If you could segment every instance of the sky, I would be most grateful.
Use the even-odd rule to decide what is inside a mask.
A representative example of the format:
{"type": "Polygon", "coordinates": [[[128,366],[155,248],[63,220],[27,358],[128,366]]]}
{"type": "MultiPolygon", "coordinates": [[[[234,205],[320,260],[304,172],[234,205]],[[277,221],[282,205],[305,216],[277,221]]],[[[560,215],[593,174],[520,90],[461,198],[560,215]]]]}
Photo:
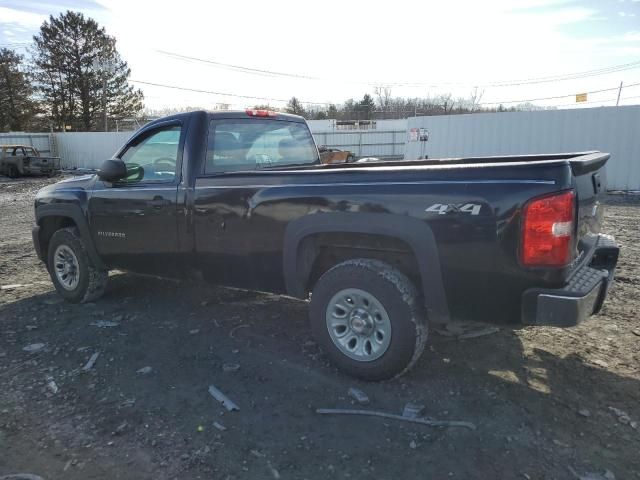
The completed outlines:
{"type": "Polygon", "coordinates": [[[282,0],[234,1],[60,0],[54,1],[0,0],[0,47],[16,48],[22,54],[44,20],[67,10],[80,11],[98,21],[117,41],[118,50],[131,68],[131,79],[144,93],[148,108],[195,106],[212,109],[223,103],[237,109],[266,103],[279,108],[293,95],[305,102],[315,102],[318,107],[373,93],[376,85],[390,87],[393,96],[420,97],[451,93],[455,97],[468,97],[475,89],[482,94],[481,103],[489,107],[505,101],[507,106],[526,100],[560,97],[532,102],[541,106],[567,108],[615,105],[619,84],[623,82],[620,105],[640,104],[640,0],[504,0],[334,1],[312,2],[282,0]],[[617,71],[598,75],[568,75],[622,66],[617,71]],[[603,91],[587,95],[588,104],[576,103],[575,93],[603,91]],[[191,92],[147,84],[151,83],[218,93],[191,92]]]}

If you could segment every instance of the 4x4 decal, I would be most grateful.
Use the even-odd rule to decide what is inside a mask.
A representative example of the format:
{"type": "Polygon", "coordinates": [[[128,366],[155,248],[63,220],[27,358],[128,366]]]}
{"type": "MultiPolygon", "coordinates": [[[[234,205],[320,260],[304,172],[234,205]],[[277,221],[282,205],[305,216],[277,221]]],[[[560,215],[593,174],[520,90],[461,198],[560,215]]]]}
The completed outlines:
{"type": "Polygon", "coordinates": [[[442,215],[449,213],[467,213],[471,215],[479,215],[482,205],[480,204],[469,203],[461,204],[443,204],[437,203],[432,205],[425,209],[426,213],[427,212],[439,213],[437,214],[442,215]]]}

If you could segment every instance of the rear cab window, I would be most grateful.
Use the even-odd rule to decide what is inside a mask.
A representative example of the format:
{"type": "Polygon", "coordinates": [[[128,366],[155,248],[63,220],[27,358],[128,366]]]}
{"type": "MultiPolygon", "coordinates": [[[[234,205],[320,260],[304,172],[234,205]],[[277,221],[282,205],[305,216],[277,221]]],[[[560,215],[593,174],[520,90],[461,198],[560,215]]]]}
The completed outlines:
{"type": "Polygon", "coordinates": [[[212,119],[209,124],[207,153],[204,169],[204,174],[300,166],[318,164],[319,160],[317,149],[307,125],[303,123],[271,119],[253,118],[245,119],[212,119]]]}

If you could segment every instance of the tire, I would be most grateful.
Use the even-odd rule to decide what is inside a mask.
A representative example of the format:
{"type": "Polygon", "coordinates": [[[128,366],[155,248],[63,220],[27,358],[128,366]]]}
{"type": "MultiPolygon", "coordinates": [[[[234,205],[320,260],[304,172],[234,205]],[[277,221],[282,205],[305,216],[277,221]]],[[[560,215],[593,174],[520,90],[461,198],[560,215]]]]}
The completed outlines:
{"type": "Polygon", "coordinates": [[[103,295],[108,281],[108,271],[99,269],[92,264],[77,228],[71,227],[58,230],[52,236],[49,243],[47,259],[47,265],[53,284],[60,295],[71,303],[83,303],[95,300],[103,295]],[[64,274],[66,264],[67,270],[67,275],[64,274]],[[72,278],[76,272],[78,278],[72,278]]]}
{"type": "Polygon", "coordinates": [[[352,259],[336,265],[321,276],[313,290],[310,303],[310,318],[312,330],[319,344],[338,368],[349,375],[368,381],[379,381],[399,376],[408,371],[418,360],[424,349],[428,334],[426,316],[419,302],[416,288],[405,275],[390,265],[377,260],[365,259],[352,259]]]}
{"type": "Polygon", "coordinates": [[[13,179],[19,177],[19,172],[16,166],[14,165],[9,165],[8,168],[8,177],[13,179]]]}

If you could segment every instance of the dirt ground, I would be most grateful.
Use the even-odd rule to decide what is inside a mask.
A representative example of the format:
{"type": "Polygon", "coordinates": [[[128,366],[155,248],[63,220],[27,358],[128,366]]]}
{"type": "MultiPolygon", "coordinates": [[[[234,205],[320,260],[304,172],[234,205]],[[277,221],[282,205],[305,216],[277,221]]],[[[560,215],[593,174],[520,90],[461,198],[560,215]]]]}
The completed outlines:
{"type": "Polygon", "coordinates": [[[104,298],[92,304],[72,305],[61,302],[31,245],[33,194],[50,179],[11,180],[0,178],[0,285],[23,284],[17,288],[0,290],[0,475],[29,472],[50,479],[360,479],[456,478],[463,479],[640,479],[640,268],[640,197],[609,196],[605,231],[614,234],[623,248],[615,285],[601,314],[575,329],[523,328],[465,340],[433,333],[419,365],[402,379],[376,384],[360,383],[335,371],[310,337],[305,303],[251,292],[116,273],[104,298]],[[347,394],[349,387],[361,388],[372,400],[367,408],[400,414],[407,401],[425,405],[425,414],[434,419],[472,421],[478,429],[432,427],[372,417],[319,416],[317,408],[359,408],[347,394]],[[241,410],[228,413],[207,391],[213,384],[235,401],[241,410]],[[81,369],[96,351],[100,354],[89,372],[81,369]],[[45,346],[32,354],[22,349],[38,342],[45,346]],[[111,327],[95,326],[98,321],[113,322],[111,327]],[[137,373],[142,367],[151,367],[150,373],[137,373]]]}

